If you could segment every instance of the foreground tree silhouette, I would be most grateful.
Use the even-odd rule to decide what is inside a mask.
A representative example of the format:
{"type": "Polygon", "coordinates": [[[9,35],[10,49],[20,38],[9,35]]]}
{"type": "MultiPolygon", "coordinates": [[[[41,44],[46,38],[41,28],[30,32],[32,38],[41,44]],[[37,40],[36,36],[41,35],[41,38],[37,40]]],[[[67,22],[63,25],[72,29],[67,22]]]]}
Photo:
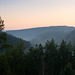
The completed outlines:
{"type": "Polygon", "coordinates": [[[7,57],[4,53],[5,53],[6,49],[10,47],[8,47],[9,45],[8,43],[7,45],[6,38],[6,33],[2,32],[2,31],[4,28],[4,20],[1,19],[1,16],[0,18],[0,75],[11,75],[11,70],[8,62],[7,57]]]}
{"type": "Polygon", "coordinates": [[[37,47],[32,47],[30,48],[28,53],[26,55],[26,60],[25,58],[26,62],[26,65],[27,67],[25,71],[26,71],[26,75],[44,75],[42,74],[43,68],[42,62],[43,64],[42,59],[43,49],[42,45],[37,46],[39,45],[35,46],[37,47]]]}
{"type": "Polygon", "coordinates": [[[4,25],[4,20],[1,19],[1,16],[0,19],[0,48],[1,54],[3,51],[6,52],[4,51],[10,47],[12,46],[9,44],[7,44],[7,37],[6,39],[7,34],[4,32],[1,31],[5,28],[4,25]]]}
{"type": "Polygon", "coordinates": [[[56,70],[57,66],[57,63],[56,65],[57,61],[57,45],[56,45],[54,40],[52,39],[51,41],[47,41],[45,47],[46,58],[46,62],[47,66],[46,64],[47,72],[47,74],[45,75],[57,75],[57,68],[56,70]]]}
{"type": "Polygon", "coordinates": [[[6,33],[3,33],[2,31],[4,28],[4,20],[1,19],[1,16],[0,18],[0,50],[4,48],[4,44],[6,41],[6,33]]]}
{"type": "Polygon", "coordinates": [[[1,16],[0,19],[0,30],[1,32],[4,28],[4,20],[1,19],[1,16]]]}

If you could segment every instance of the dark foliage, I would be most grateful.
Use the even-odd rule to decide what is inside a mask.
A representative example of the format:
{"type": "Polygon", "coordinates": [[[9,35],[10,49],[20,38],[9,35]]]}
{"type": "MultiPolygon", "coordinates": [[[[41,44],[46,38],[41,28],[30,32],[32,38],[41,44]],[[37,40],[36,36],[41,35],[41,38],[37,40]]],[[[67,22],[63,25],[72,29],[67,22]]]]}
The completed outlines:
{"type": "Polygon", "coordinates": [[[4,54],[1,54],[0,57],[0,75],[73,75],[73,74],[75,67],[72,66],[75,66],[75,61],[74,57],[75,59],[75,54],[73,53],[75,48],[71,46],[70,42],[69,44],[65,44],[67,43],[64,41],[62,41],[62,43],[60,45],[59,47],[57,44],[56,45],[53,39],[51,41],[47,41],[45,45],[45,46],[44,48],[41,44],[39,45],[34,46],[36,47],[31,47],[27,53],[24,52],[25,48],[25,47],[22,41],[20,41],[20,42],[16,47],[12,48],[4,54]],[[11,50],[12,49],[14,50],[11,50]]]}

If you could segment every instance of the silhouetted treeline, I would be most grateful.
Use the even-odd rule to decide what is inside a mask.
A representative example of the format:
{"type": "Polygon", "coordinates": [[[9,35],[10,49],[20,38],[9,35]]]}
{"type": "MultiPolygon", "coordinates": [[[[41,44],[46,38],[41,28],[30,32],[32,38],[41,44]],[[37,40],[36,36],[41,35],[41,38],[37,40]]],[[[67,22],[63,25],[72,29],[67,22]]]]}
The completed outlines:
{"type": "Polygon", "coordinates": [[[75,50],[75,46],[72,46],[71,43],[68,43],[68,44],[63,40],[60,45],[55,44],[54,40],[52,39],[51,41],[47,41],[44,47],[40,44],[41,45],[36,45],[35,47],[31,47],[28,51],[29,52],[25,52],[26,47],[25,47],[23,42],[22,39],[18,45],[14,47],[6,42],[6,34],[2,34],[1,36],[0,34],[0,50],[1,52],[4,48],[5,51],[6,52],[1,54],[0,52],[0,75],[74,75],[75,65],[75,53],[74,55],[75,50]]]}

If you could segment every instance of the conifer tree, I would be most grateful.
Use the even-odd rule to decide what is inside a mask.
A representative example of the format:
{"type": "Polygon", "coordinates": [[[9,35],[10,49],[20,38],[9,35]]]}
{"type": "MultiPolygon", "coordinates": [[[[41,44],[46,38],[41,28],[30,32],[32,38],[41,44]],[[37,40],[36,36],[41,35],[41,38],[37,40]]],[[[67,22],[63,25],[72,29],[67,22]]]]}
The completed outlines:
{"type": "Polygon", "coordinates": [[[47,74],[50,75],[58,75],[56,74],[57,72],[55,71],[58,71],[54,69],[56,69],[57,57],[57,46],[54,41],[53,38],[51,41],[47,41],[45,47],[46,58],[46,62],[47,66],[46,65],[47,70],[47,74]]]}
{"type": "Polygon", "coordinates": [[[1,16],[0,19],[0,30],[1,32],[4,28],[4,20],[1,19],[1,16]]]}

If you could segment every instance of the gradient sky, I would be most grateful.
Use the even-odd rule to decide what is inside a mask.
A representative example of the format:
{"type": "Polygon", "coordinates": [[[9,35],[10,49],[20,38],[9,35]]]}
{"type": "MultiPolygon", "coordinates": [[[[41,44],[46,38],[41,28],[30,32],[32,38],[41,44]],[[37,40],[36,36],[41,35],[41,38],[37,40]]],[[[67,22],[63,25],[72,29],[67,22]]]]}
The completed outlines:
{"type": "Polygon", "coordinates": [[[64,25],[71,26],[75,26],[75,0],[0,0],[0,15],[5,22],[5,30],[9,30],[22,29],[30,28],[39,27],[51,26],[64,25]]]}

